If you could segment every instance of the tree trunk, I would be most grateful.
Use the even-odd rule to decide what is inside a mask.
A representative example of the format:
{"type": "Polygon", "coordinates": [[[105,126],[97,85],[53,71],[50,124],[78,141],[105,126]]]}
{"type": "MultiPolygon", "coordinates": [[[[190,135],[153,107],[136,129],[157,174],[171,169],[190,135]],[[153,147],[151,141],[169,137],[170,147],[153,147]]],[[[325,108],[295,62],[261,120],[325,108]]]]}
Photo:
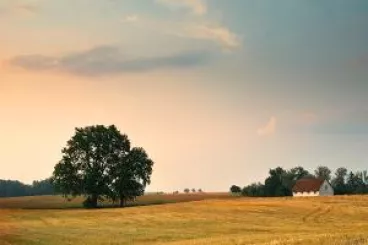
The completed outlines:
{"type": "Polygon", "coordinates": [[[91,207],[93,208],[97,208],[98,199],[98,195],[94,194],[92,194],[91,199],[91,207]]]}
{"type": "Polygon", "coordinates": [[[120,207],[124,207],[125,205],[125,197],[124,196],[120,196],[120,207]]]}

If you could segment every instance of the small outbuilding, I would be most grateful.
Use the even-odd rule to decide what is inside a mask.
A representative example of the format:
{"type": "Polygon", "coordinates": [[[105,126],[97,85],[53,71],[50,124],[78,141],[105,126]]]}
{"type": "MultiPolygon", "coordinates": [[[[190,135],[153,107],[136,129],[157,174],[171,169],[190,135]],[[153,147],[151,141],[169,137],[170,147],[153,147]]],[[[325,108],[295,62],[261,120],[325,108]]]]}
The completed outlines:
{"type": "Polygon", "coordinates": [[[293,194],[293,196],[299,197],[300,196],[333,196],[334,194],[334,190],[330,183],[327,180],[323,179],[305,178],[307,179],[301,179],[297,181],[292,190],[293,194]]]}

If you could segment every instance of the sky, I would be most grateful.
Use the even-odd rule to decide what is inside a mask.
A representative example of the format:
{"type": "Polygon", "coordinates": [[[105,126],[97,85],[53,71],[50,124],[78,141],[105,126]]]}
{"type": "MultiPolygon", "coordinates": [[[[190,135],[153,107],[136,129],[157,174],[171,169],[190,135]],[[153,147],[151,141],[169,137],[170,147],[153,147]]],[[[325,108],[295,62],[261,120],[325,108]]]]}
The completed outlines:
{"type": "Polygon", "coordinates": [[[0,179],[16,179],[28,183],[51,176],[54,165],[61,159],[61,150],[72,135],[75,128],[98,124],[114,124],[129,137],[133,145],[144,147],[155,163],[149,191],[173,191],[187,188],[201,188],[206,191],[225,191],[233,184],[246,185],[255,181],[263,181],[270,168],[303,166],[312,172],[318,165],[326,165],[333,170],[342,165],[354,171],[368,169],[368,0],[313,0],[307,1],[279,0],[13,0],[0,0],[0,179]]]}

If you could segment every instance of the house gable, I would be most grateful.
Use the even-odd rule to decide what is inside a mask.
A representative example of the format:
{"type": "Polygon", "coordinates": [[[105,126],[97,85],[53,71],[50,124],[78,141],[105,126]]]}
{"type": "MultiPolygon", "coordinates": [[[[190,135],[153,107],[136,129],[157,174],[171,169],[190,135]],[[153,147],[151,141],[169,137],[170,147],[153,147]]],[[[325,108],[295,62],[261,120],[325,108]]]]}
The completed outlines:
{"type": "Polygon", "coordinates": [[[325,180],[321,186],[319,192],[321,197],[322,196],[329,196],[334,195],[334,190],[330,183],[326,180],[325,180]]]}

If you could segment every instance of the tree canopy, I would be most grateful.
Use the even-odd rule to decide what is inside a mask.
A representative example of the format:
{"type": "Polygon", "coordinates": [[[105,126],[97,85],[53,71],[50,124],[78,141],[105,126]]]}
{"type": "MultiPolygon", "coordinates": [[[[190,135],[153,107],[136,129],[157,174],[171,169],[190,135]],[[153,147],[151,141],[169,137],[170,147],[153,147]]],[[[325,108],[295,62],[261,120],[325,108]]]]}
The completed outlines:
{"type": "Polygon", "coordinates": [[[105,199],[120,200],[120,205],[123,206],[127,200],[131,200],[138,196],[142,195],[147,184],[149,184],[152,172],[153,162],[148,156],[143,148],[132,148],[127,135],[123,134],[113,125],[107,127],[102,125],[98,125],[81,128],[76,128],[74,136],[67,142],[67,146],[62,151],[62,158],[54,168],[53,181],[57,191],[67,196],[74,196],[83,195],[87,197],[85,205],[89,207],[97,207],[98,200],[105,199]]]}
{"type": "Polygon", "coordinates": [[[234,194],[242,193],[240,192],[242,191],[241,187],[240,187],[236,185],[232,185],[230,188],[230,192],[234,194]]]}
{"type": "Polygon", "coordinates": [[[318,178],[320,178],[328,180],[328,181],[331,180],[331,171],[328,167],[324,166],[318,166],[316,170],[315,171],[315,176],[318,178]]]}

